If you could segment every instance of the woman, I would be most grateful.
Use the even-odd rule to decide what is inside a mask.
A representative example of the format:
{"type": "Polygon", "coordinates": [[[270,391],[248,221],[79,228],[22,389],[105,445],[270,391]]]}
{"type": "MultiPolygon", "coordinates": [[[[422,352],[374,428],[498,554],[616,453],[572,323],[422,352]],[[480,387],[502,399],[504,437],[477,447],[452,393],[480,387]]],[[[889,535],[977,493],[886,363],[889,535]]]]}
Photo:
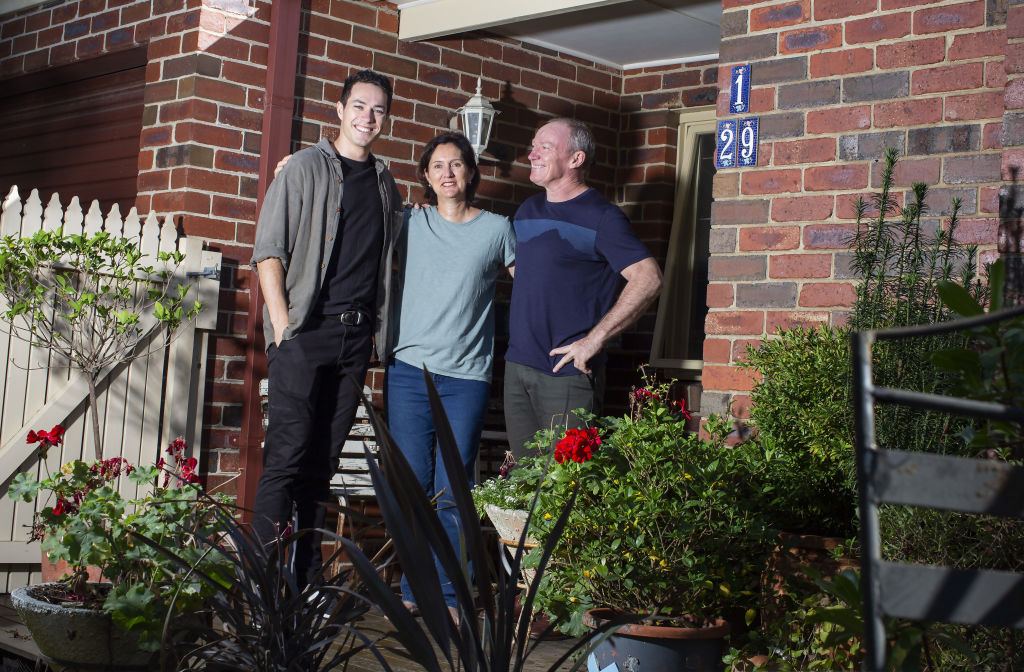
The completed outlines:
{"type": "MultiPolygon", "coordinates": [[[[489,395],[494,336],[493,300],[496,280],[502,268],[514,273],[515,236],[508,218],[473,207],[472,200],[480,179],[473,150],[464,135],[444,132],[426,144],[417,170],[431,206],[409,211],[398,242],[399,260],[392,354],[386,373],[385,396],[390,431],[429,497],[437,497],[438,514],[456,551],[459,543],[459,522],[444,466],[437,449],[436,435],[422,369],[428,368],[442,401],[467,474],[471,481],[489,395]]],[[[454,588],[439,563],[435,563],[441,577],[446,602],[451,609],[456,605],[454,588]]],[[[407,580],[402,578],[402,601],[413,611],[416,605],[407,580]]]]}

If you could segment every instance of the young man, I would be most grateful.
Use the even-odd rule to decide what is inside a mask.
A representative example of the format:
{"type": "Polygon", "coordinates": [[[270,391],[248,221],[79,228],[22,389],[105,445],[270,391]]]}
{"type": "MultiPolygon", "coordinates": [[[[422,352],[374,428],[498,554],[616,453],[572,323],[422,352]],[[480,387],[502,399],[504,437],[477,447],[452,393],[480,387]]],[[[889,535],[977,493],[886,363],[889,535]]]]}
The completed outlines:
{"type": "Polygon", "coordinates": [[[536,132],[529,157],[531,167],[530,180],[546,191],[527,199],[516,213],[514,224],[517,239],[515,279],[511,298],[509,346],[506,355],[504,398],[506,424],[511,451],[517,456],[525,455],[524,443],[539,429],[554,426],[577,426],[576,418],[563,415],[580,407],[598,413],[603,388],[605,343],[637,320],[661,290],[661,270],[646,248],[635,236],[624,213],[584,182],[586,169],[593,159],[595,143],[588,126],[575,120],[560,117],[545,124],[536,132]],[[627,282],[616,300],[620,277],[627,282]]]}
{"type": "MultiPolygon", "coordinates": [[[[254,510],[254,529],[263,541],[271,540],[292,524],[294,529],[323,528],[330,481],[337,468],[338,454],[352,426],[375,335],[378,357],[387,352],[387,322],[393,248],[402,219],[402,205],[395,182],[385,164],[371,155],[370,149],[386,123],[392,96],[391,82],[378,73],[364,69],[346,78],[337,108],[341,131],[334,142],[323,139],[316,145],[296,153],[271,184],[260,214],[252,259],[265,300],[263,317],[269,367],[269,423],[254,510]]],[[[321,565],[320,534],[308,534],[296,543],[293,561],[298,582],[313,583],[321,565]]]]}

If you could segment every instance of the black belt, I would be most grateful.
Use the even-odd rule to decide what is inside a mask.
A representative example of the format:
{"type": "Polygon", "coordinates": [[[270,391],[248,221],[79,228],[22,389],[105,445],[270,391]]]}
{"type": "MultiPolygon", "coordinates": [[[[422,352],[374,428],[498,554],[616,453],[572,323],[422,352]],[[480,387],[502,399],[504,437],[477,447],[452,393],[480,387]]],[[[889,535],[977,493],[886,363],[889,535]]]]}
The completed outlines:
{"type": "Polygon", "coordinates": [[[339,320],[343,325],[350,326],[356,326],[369,321],[369,317],[357,310],[349,310],[339,314],[323,316],[325,320],[339,320]]]}

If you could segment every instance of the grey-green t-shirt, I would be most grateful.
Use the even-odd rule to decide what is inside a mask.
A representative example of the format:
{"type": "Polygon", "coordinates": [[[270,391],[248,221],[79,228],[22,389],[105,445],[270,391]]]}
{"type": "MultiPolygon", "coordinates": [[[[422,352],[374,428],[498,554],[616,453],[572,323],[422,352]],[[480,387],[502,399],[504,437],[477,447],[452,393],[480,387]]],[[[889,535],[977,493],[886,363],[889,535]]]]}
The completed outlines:
{"type": "Polygon", "coordinates": [[[493,297],[497,275],[514,261],[516,239],[508,218],[484,211],[466,223],[451,222],[442,218],[433,206],[409,211],[399,239],[399,265],[393,354],[398,359],[417,368],[425,364],[432,373],[473,380],[490,381],[494,338],[493,297]]]}

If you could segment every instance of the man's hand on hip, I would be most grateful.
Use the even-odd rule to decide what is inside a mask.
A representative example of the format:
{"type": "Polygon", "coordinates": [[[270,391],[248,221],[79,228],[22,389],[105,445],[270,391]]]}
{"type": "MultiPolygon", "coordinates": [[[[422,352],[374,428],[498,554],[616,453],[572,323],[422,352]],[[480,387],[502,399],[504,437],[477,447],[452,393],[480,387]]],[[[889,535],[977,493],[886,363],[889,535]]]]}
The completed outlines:
{"type": "Polygon", "coordinates": [[[580,371],[585,374],[592,374],[587,365],[589,361],[601,351],[601,344],[596,342],[590,335],[567,345],[553,349],[549,352],[549,356],[563,355],[562,359],[557,363],[551,372],[556,373],[567,364],[572,363],[580,371]]]}

